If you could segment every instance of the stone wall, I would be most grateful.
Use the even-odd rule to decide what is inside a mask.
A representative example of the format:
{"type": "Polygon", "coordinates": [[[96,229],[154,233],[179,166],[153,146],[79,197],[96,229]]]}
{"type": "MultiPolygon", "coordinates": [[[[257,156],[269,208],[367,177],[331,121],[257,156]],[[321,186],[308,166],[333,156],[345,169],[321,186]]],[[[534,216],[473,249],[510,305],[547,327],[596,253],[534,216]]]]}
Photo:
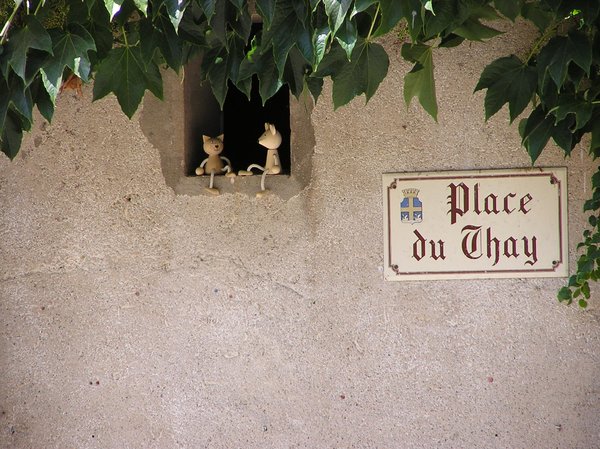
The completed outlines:
{"type": "MultiPolygon", "coordinates": [[[[334,113],[330,99],[330,84],[311,114],[316,140],[307,181],[292,195],[255,197],[248,192],[260,184],[257,176],[243,189],[224,190],[221,196],[175,194],[163,175],[164,161],[148,132],[167,133],[181,126],[166,115],[142,126],[144,110],[128,122],[113,97],[91,104],[91,88],[85,88],[83,98],[63,93],[52,125],[38,119],[15,162],[0,157],[0,447],[7,448],[570,448],[600,447],[600,341],[598,285],[587,312],[558,304],[554,296],[563,279],[510,279],[395,283],[382,281],[383,250],[381,173],[385,172],[525,167],[531,164],[504,112],[484,123],[482,94],[471,94],[483,67],[501,54],[526,52],[531,32],[522,28],[496,39],[492,45],[471,44],[435,53],[436,77],[440,111],[437,125],[415,104],[407,110],[402,101],[402,77],[409,67],[399,58],[400,43],[389,37],[385,42],[391,60],[390,73],[377,94],[365,107],[362,97],[334,113]]],[[[549,148],[538,162],[539,166],[569,166],[571,265],[576,259],[576,246],[585,222],[581,207],[591,190],[588,182],[595,169],[582,144],[566,162],[557,148],[549,148]]]]}

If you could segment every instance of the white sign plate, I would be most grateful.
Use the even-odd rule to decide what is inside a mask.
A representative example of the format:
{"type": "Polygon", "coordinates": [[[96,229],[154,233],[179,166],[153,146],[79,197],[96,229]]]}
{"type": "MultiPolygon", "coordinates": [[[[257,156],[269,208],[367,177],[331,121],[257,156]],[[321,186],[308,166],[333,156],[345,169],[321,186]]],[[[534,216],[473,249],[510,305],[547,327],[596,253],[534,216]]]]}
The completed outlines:
{"type": "Polygon", "coordinates": [[[421,173],[395,173],[383,175],[384,210],[384,275],[386,280],[398,280],[547,277],[568,277],[567,206],[567,170],[561,167],[503,170],[421,173]]]}

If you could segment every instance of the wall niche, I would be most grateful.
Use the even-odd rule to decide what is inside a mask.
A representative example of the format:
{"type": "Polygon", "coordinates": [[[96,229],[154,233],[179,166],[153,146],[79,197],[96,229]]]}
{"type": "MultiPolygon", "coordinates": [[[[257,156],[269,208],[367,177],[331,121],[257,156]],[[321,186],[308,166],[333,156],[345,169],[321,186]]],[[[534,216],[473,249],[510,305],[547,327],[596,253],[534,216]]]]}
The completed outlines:
{"type": "MultiPolygon", "coordinates": [[[[195,170],[206,156],[202,149],[202,134],[216,136],[224,132],[224,150],[222,155],[230,159],[236,173],[254,163],[264,165],[267,151],[256,142],[264,130],[264,122],[274,123],[283,136],[283,141],[279,151],[283,170],[281,175],[267,175],[266,184],[271,193],[287,199],[299,193],[310,181],[312,165],[311,160],[315,145],[314,132],[310,118],[313,102],[309,94],[305,93],[298,100],[289,93],[289,89],[285,86],[263,106],[258,93],[258,81],[253,79],[253,92],[250,101],[230,83],[227,99],[222,112],[208,85],[200,83],[201,57],[189,62],[179,76],[171,71],[163,73],[164,102],[149,94],[145,96],[140,121],[143,132],[151,143],[159,150],[162,171],[167,184],[176,194],[189,195],[206,195],[204,188],[208,185],[208,177],[195,175],[195,170]]],[[[260,188],[260,173],[245,177],[237,176],[233,184],[223,176],[215,176],[215,186],[224,194],[238,192],[254,196],[260,188]]]]}

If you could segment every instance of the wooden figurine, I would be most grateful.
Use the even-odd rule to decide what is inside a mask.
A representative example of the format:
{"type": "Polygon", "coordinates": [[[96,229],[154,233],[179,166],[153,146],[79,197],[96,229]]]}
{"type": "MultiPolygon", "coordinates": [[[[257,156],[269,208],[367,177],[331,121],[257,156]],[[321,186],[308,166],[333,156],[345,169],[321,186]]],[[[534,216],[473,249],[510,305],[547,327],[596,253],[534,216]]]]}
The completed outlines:
{"type": "Polygon", "coordinates": [[[204,159],[200,165],[195,171],[197,176],[210,174],[210,178],[209,187],[206,188],[207,191],[215,195],[219,195],[220,193],[218,189],[214,187],[214,178],[215,174],[219,175],[225,172],[227,177],[232,178],[236,176],[231,167],[231,162],[225,157],[219,155],[223,150],[224,135],[222,134],[217,137],[210,137],[203,134],[203,150],[208,156],[208,158],[204,159]],[[226,165],[222,162],[225,161],[226,165]]]}
{"type": "Polygon", "coordinates": [[[281,165],[278,152],[278,149],[282,142],[282,137],[273,124],[265,123],[265,132],[258,138],[258,143],[267,149],[267,155],[265,165],[264,167],[257,164],[252,164],[245,170],[241,170],[237,175],[244,176],[248,176],[253,175],[252,169],[255,168],[262,171],[261,182],[261,191],[257,193],[256,197],[261,197],[269,191],[265,187],[265,178],[267,174],[277,174],[281,173],[281,165]]]}

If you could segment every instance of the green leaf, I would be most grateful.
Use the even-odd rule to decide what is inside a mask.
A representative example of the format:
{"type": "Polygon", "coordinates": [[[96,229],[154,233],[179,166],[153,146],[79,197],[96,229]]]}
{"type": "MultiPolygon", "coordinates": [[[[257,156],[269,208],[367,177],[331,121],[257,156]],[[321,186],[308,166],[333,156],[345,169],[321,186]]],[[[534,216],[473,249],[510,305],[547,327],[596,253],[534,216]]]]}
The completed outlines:
{"type": "Polygon", "coordinates": [[[44,118],[50,123],[52,119],[54,112],[54,104],[42,82],[39,76],[34,83],[30,87],[32,98],[38,109],[44,118]]]}
{"type": "Polygon", "coordinates": [[[394,28],[403,17],[409,14],[406,8],[405,2],[403,2],[396,0],[380,0],[379,4],[380,6],[381,19],[378,27],[373,34],[373,37],[378,37],[386,34],[394,29],[394,28]]]}
{"type": "Polygon", "coordinates": [[[147,15],[148,1],[149,0],[133,0],[137,8],[141,11],[144,16],[147,15]]]}
{"type": "Polygon", "coordinates": [[[329,18],[329,23],[333,34],[335,35],[337,31],[341,26],[344,21],[348,11],[352,3],[352,0],[323,0],[325,7],[326,13],[329,18]]]}
{"type": "Polygon", "coordinates": [[[111,22],[113,18],[120,12],[122,4],[123,4],[124,0],[104,0],[104,5],[110,16],[110,18],[111,22]]]}
{"type": "Polygon", "coordinates": [[[10,95],[10,91],[7,82],[4,78],[0,77],[0,136],[2,135],[3,129],[8,111],[9,105],[10,95]]]}
{"type": "Polygon", "coordinates": [[[342,48],[336,41],[331,47],[329,51],[325,54],[314,75],[321,78],[337,75],[349,61],[344,50],[342,48]]]}
{"type": "Polygon", "coordinates": [[[593,157],[597,157],[597,153],[600,148],[600,121],[596,121],[593,125],[591,132],[591,135],[589,152],[595,156],[593,157]]]}
{"type": "Polygon", "coordinates": [[[93,94],[94,101],[102,98],[110,93],[114,92],[124,113],[131,118],[137,109],[146,89],[150,90],[156,97],[162,98],[162,80],[157,66],[152,63],[146,63],[143,59],[140,46],[133,47],[121,47],[112,49],[105,60],[99,65],[94,85],[93,94]]]}
{"type": "Polygon", "coordinates": [[[331,35],[330,29],[328,24],[320,28],[315,30],[313,36],[313,45],[315,57],[313,61],[313,65],[316,69],[321,62],[326,52],[329,39],[331,35]]]}
{"type": "Polygon", "coordinates": [[[354,49],[351,58],[350,62],[343,65],[339,73],[332,76],[333,84],[333,97],[334,107],[337,108],[347,103],[356,97],[364,93],[367,101],[373,96],[379,85],[386,76],[389,64],[389,59],[387,54],[381,45],[361,39],[360,39],[354,49]]]}
{"type": "Polygon", "coordinates": [[[580,299],[578,302],[579,307],[583,309],[587,308],[588,304],[588,302],[584,299],[580,299]]]}
{"type": "Polygon", "coordinates": [[[303,24],[303,19],[297,15],[298,11],[293,7],[292,2],[277,2],[276,7],[275,14],[272,25],[268,30],[263,33],[262,46],[264,50],[270,51],[272,45],[274,60],[279,72],[282,77],[288,53],[293,46],[297,45],[307,60],[311,62],[314,58],[311,34],[303,24]]]}
{"type": "Polygon", "coordinates": [[[265,24],[265,29],[269,29],[272,21],[274,17],[275,13],[276,0],[256,0],[255,5],[256,3],[256,8],[259,14],[263,18],[264,26],[265,24]]]}
{"type": "Polygon", "coordinates": [[[238,76],[238,88],[246,79],[250,80],[255,73],[258,77],[259,83],[259,91],[263,104],[277,92],[283,84],[271,50],[271,52],[265,52],[261,53],[255,52],[252,57],[246,57],[241,63],[238,76]]]}
{"type": "Polygon", "coordinates": [[[521,15],[526,19],[530,21],[537,27],[540,32],[544,32],[548,27],[552,21],[553,15],[551,11],[540,2],[527,2],[522,5],[521,11],[521,15]]]}
{"type": "MultiPolygon", "coordinates": [[[[111,21],[121,10],[122,5],[125,3],[125,0],[103,0],[106,10],[109,12],[111,21]]],[[[141,11],[143,15],[146,15],[147,13],[148,0],[133,0],[133,2],[137,8],[141,11]]]]}
{"type": "Polygon", "coordinates": [[[354,17],[357,13],[362,12],[366,10],[372,5],[378,2],[378,0],[355,0],[353,8],[350,17],[354,17]]]}
{"type": "Polygon", "coordinates": [[[182,42],[179,38],[174,27],[169,18],[161,14],[154,22],[154,26],[158,37],[158,46],[167,64],[178,73],[182,63],[183,53],[182,46],[182,42]]]}
{"type": "Polygon", "coordinates": [[[559,99],[559,103],[557,107],[550,111],[556,116],[556,123],[562,120],[570,114],[574,115],[576,119],[576,125],[573,131],[583,128],[591,119],[593,110],[593,104],[590,102],[571,94],[562,94],[559,99]]]}
{"type": "Polygon", "coordinates": [[[559,301],[568,301],[572,299],[572,293],[569,287],[562,287],[559,291],[557,297],[559,301]]]}
{"type": "Polygon", "coordinates": [[[514,21],[519,14],[521,9],[522,4],[522,0],[494,0],[494,5],[500,13],[514,22],[514,21]]]}
{"type": "Polygon", "coordinates": [[[525,108],[534,95],[537,84],[537,76],[535,70],[531,67],[524,65],[519,58],[513,55],[512,56],[500,58],[494,61],[485,68],[474,91],[487,89],[484,102],[485,108],[485,118],[487,120],[501,109],[504,104],[509,103],[509,114],[511,123],[525,108]]]}
{"type": "Polygon", "coordinates": [[[582,33],[574,31],[567,36],[559,36],[552,39],[548,42],[540,52],[537,60],[538,74],[541,84],[548,73],[558,88],[562,86],[566,78],[569,65],[572,61],[576,64],[588,74],[590,73],[590,68],[592,60],[592,51],[590,42],[586,36],[582,33]]]}
{"type": "Polygon", "coordinates": [[[92,8],[91,14],[92,20],[86,24],[86,29],[93,38],[96,48],[96,52],[90,54],[90,60],[95,67],[98,60],[104,59],[113,46],[113,36],[112,31],[110,28],[110,19],[109,14],[103,6],[97,1],[92,8]]]}
{"type": "Polygon", "coordinates": [[[433,68],[432,48],[424,45],[404,46],[403,47],[403,56],[416,59],[415,67],[404,77],[404,96],[405,102],[408,108],[413,97],[417,96],[422,107],[437,121],[437,114],[438,110],[436,96],[433,68]]]}
{"type": "Polygon", "coordinates": [[[465,38],[452,33],[448,35],[444,37],[443,37],[438,45],[438,47],[445,48],[450,48],[455,47],[459,45],[463,42],[464,42],[465,38]]]}
{"type": "Polygon", "coordinates": [[[482,24],[479,20],[473,19],[469,19],[463,23],[460,27],[454,29],[453,33],[462,37],[468,40],[475,41],[482,41],[496,36],[503,33],[502,32],[482,24]]]}
{"type": "Polygon", "coordinates": [[[8,87],[9,97],[8,106],[12,105],[16,111],[17,111],[30,122],[32,121],[33,103],[31,96],[31,92],[26,87],[22,79],[12,73],[9,75],[8,87]]]}
{"type": "Polygon", "coordinates": [[[0,136],[0,150],[8,156],[12,160],[15,158],[19,151],[21,144],[23,132],[23,126],[18,116],[10,110],[6,117],[4,127],[0,136]]]}
{"type": "Polygon", "coordinates": [[[90,66],[87,52],[96,50],[95,44],[92,36],[82,27],[78,25],[73,25],[73,32],[56,29],[51,30],[51,36],[53,43],[53,56],[48,58],[42,68],[49,82],[58,90],[61,84],[64,70],[67,66],[77,76],[86,82],[89,76],[90,66]]]}
{"type": "Polygon", "coordinates": [[[15,73],[24,80],[28,53],[29,49],[36,49],[45,51],[52,54],[52,42],[48,33],[33,15],[27,15],[25,19],[25,26],[14,33],[9,41],[6,49],[7,53],[8,63],[15,73]]]}
{"type": "Polygon", "coordinates": [[[562,121],[554,125],[552,132],[552,137],[556,144],[564,150],[566,155],[569,156],[575,144],[573,140],[574,140],[574,136],[571,130],[572,125],[576,120],[571,116],[570,116],[562,121]]]}
{"type": "Polygon", "coordinates": [[[357,40],[357,29],[353,21],[347,19],[342,25],[339,29],[335,36],[336,39],[340,45],[346,52],[348,59],[350,59],[353,50],[356,44],[357,40]]]}
{"type": "Polygon", "coordinates": [[[323,79],[316,77],[309,77],[305,80],[306,82],[306,86],[309,90],[316,104],[318,99],[322,93],[323,83],[323,79]]]}
{"type": "Polygon", "coordinates": [[[548,116],[539,105],[530,115],[528,119],[526,119],[525,125],[521,133],[522,138],[522,142],[529,154],[533,164],[536,161],[552,135],[554,125],[554,121],[551,116],[548,116]]]}
{"type": "Polygon", "coordinates": [[[229,70],[227,52],[225,49],[221,49],[221,51],[217,57],[213,59],[211,58],[213,62],[209,67],[207,74],[207,76],[211,84],[213,93],[219,104],[222,110],[225,101],[228,89],[228,78],[229,70]]]}
{"type": "Polygon", "coordinates": [[[296,46],[291,49],[286,65],[284,73],[284,78],[289,87],[292,94],[298,99],[304,89],[304,76],[307,70],[308,64],[296,46]]]}

